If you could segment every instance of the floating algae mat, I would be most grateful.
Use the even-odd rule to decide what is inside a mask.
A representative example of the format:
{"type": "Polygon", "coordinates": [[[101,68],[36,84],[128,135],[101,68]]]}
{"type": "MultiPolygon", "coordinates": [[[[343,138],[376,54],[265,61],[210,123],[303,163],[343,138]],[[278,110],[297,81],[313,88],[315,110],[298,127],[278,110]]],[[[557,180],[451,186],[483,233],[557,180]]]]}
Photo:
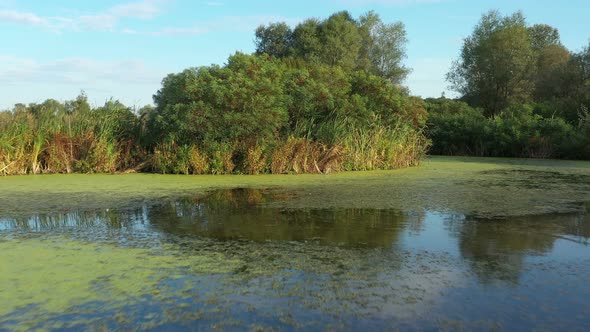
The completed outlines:
{"type": "Polygon", "coordinates": [[[435,158],[426,161],[424,167],[387,172],[345,173],[332,175],[240,176],[77,175],[0,178],[0,331],[139,330],[327,330],[391,329],[546,330],[590,330],[590,218],[585,212],[590,196],[590,163],[503,159],[435,158]]]}

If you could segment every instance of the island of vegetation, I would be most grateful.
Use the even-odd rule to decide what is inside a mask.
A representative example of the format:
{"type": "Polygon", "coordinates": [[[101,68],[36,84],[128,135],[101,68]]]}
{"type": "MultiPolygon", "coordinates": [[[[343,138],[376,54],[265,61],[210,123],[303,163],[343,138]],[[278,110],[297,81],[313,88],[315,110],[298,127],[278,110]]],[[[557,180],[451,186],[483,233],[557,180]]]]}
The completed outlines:
{"type": "Polygon", "coordinates": [[[84,92],[72,101],[61,102],[51,99],[42,103],[18,104],[11,110],[0,112],[0,175],[52,173],[101,173],[135,171],[186,174],[326,173],[332,171],[389,169],[418,165],[426,154],[582,159],[590,159],[590,45],[577,52],[566,49],[561,42],[558,30],[545,24],[529,25],[521,12],[506,16],[493,11],[484,14],[470,36],[464,40],[460,55],[446,77],[460,98],[423,99],[412,96],[402,84],[410,70],[404,66],[406,35],[403,23],[384,23],[374,11],[355,19],[347,12],[338,12],[324,20],[308,19],[292,28],[285,23],[274,23],[256,28],[256,52],[252,54],[235,53],[223,66],[214,65],[189,69],[164,77],[161,89],[154,94],[154,105],[133,109],[111,99],[99,107],[91,107],[84,92]]]}

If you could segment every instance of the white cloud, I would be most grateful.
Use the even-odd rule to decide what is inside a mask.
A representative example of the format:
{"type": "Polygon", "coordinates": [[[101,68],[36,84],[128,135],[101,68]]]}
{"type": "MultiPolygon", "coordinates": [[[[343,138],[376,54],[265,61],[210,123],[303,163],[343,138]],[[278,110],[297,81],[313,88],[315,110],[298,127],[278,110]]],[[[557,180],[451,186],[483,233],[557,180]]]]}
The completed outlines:
{"type": "MultiPolygon", "coordinates": [[[[92,13],[79,13],[75,15],[57,17],[41,16],[35,13],[0,10],[0,24],[2,21],[32,26],[55,32],[72,31],[105,31],[116,32],[129,35],[139,35],[166,36],[198,35],[214,31],[227,31],[250,32],[260,25],[280,21],[292,25],[299,23],[302,19],[294,18],[288,18],[276,15],[225,16],[184,26],[166,26],[154,31],[144,31],[119,27],[124,19],[136,19],[149,20],[162,12],[161,4],[168,0],[142,0],[113,6],[103,11],[92,13]]],[[[223,6],[223,2],[211,1],[205,3],[209,6],[223,6]]]]}
{"type": "Polygon", "coordinates": [[[151,33],[152,35],[159,36],[193,35],[203,34],[212,31],[227,31],[250,32],[260,25],[272,22],[285,22],[290,25],[294,25],[300,22],[302,19],[294,18],[288,18],[280,16],[268,15],[257,15],[253,16],[227,16],[212,20],[195,23],[195,25],[183,27],[167,27],[151,33]]]}
{"type": "Polygon", "coordinates": [[[76,23],[76,30],[113,30],[116,26],[120,18],[111,15],[105,14],[98,14],[96,15],[83,15],[77,18],[76,23]]]}
{"type": "Polygon", "coordinates": [[[67,58],[44,62],[39,62],[33,59],[26,59],[9,56],[0,56],[0,85],[25,85],[31,83],[44,83],[81,86],[93,84],[97,82],[110,83],[145,84],[159,83],[164,73],[148,68],[143,61],[131,59],[116,61],[101,61],[85,58],[67,58]]]}
{"type": "Polygon", "coordinates": [[[166,70],[149,67],[142,60],[132,59],[113,61],[102,61],[86,58],[66,58],[49,61],[42,61],[6,55],[0,55],[0,84],[3,88],[3,96],[0,102],[0,110],[9,109],[16,103],[40,102],[49,98],[56,98],[60,100],[74,98],[81,90],[85,90],[91,98],[91,102],[98,105],[112,97],[118,98],[127,105],[136,105],[141,106],[152,102],[151,95],[159,88],[161,80],[167,74],[166,70]],[[120,92],[125,91],[124,97],[120,92]]]}
{"type": "Polygon", "coordinates": [[[127,28],[123,28],[121,31],[121,33],[129,35],[135,35],[139,33],[138,31],[133,29],[127,28]]]}
{"type": "Polygon", "coordinates": [[[21,12],[13,10],[0,10],[0,22],[7,22],[32,26],[41,27],[46,26],[50,23],[48,20],[37,15],[33,13],[25,12],[21,12]]]}
{"type": "Polygon", "coordinates": [[[143,19],[150,19],[154,17],[159,14],[161,10],[158,5],[160,3],[157,1],[141,1],[137,2],[124,4],[113,6],[109,11],[113,16],[120,17],[127,17],[143,19]]]}
{"type": "Polygon", "coordinates": [[[37,14],[28,12],[22,12],[14,10],[0,10],[0,22],[7,22],[15,24],[19,24],[47,29],[51,31],[60,32],[66,30],[93,30],[114,31],[119,22],[124,19],[139,19],[146,20],[151,19],[162,12],[161,4],[162,0],[144,0],[142,1],[127,3],[116,5],[100,12],[90,13],[83,13],[76,16],[68,17],[59,17],[41,16],[37,14]]]}
{"type": "Polygon", "coordinates": [[[374,5],[393,6],[399,6],[416,4],[439,3],[447,0],[332,0],[345,5],[356,6],[374,5]]]}

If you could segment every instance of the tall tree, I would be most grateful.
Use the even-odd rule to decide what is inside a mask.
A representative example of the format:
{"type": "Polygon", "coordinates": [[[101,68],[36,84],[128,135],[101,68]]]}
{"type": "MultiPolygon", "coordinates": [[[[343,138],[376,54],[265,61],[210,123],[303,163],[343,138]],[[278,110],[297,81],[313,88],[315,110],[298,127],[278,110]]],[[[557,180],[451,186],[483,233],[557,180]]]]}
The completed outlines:
{"type": "Polygon", "coordinates": [[[573,55],[568,63],[566,75],[569,94],[566,100],[567,105],[566,112],[567,113],[566,118],[573,122],[578,121],[585,117],[587,112],[590,110],[590,42],[583,50],[573,55]]]}
{"type": "Polygon", "coordinates": [[[510,104],[527,101],[531,90],[529,75],[533,61],[533,51],[524,16],[520,12],[504,17],[497,11],[491,11],[484,15],[470,37],[465,39],[459,60],[455,61],[447,77],[453,88],[461,94],[474,105],[483,107],[489,116],[494,116],[510,104]]]}
{"type": "Polygon", "coordinates": [[[295,57],[314,62],[319,61],[322,44],[319,35],[319,31],[321,22],[316,19],[308,19],[296,26],[293,32],[293,54],[295,57]]]}
{"type": "MultiPolygon", "coordinates": [[[[590,42],[583,50],[575,55],[575,60],[579,68],[580,72],[580,76],[581,80],[587,82],[585,83],[590,83],[590,42]]],[[[585,84],[588,86],[589,84],[585,84]]]]}
{"type": "Polygon", "coordinates": [[[564,95],[561,88],[563,76],[563,71],[569,60],[570,56],[570,52],[561,44],[559,31],[555,28],[545,24],[536,24],[527,28],[529,35],[534,58],[534,65],[531,71],[531,80],[534,85],[533,97],[535,101],[543,101],[552,99],[564,95]]]}
{"type": "Polygon", "coordinates": [[[567,67],[571,57],[570,52],[560,44],[551,44],[537,51],[535,71],[533,74],[534,86],[534,97],[535,101],[544,101],[567,96],[570,92],[567,87],[567,67]]]}
{"type": "Polygon", "coordinates": [[[368,66],[374,74],[384,77],[395,84],[399,84],[407,77],[409,70],[401,63],[406,56],[405,46],[407,42],[406,32],[403,23],[399,22],[388,24],[383,23],[378,15],[373,10],[360,17],[360,29],[363,40],[363,47],[360,55],[366,59],[363,64],[364,59],[360,59],[360,65],[368,66]]]}
{"type": "Polygon", "coordinates": [[[267,26],[262,25],[257,28],[255,32],[256,40],[255,38],[256,52],[258,55],[265,54],[278,58],[290,55],[292,45],[292,37],[293,33],[290,27],[286,23],[283,22],[279,23],[272,23],[267,26]]]}
{"type": "Polygon", "coordinates": [[[555,45],[561,45],[559,33],[557,29],[545,24],[536,24],[526,29],[529,33],[531,40],[533,50],[538,51],[550,46],[555,45]]]}
{"type": "Polygon", "coordinates": [[[320,25],[320,38],[322,45],[320,54],[322,62],[332,66],[340,66],[346,69],[351,69],[355,67],[361,44],[361,37],[357,25],[348,12],[344,11],[332,15],[320,25]]]}
{"type": "Polygon", "coordinates": [[[315,19],[309,19],[297,25],[292,31],[286,23],[273,23],[266,26],[259,26],[256,31],[256,55],[267,54],[276,58],[294,57],[301,60],[341,67],[346,71],[355,70],[364,70],[384,78],[395,84],[399,84],[406,78],[409,71],[402,63],[406,56],[405,48],[407,41],[404,25],[400,22],[388,24],[382,22],[378,14],[372,11],[360,17],[357,22],[346,10],[334,14],[322,21],[315,19]]]}

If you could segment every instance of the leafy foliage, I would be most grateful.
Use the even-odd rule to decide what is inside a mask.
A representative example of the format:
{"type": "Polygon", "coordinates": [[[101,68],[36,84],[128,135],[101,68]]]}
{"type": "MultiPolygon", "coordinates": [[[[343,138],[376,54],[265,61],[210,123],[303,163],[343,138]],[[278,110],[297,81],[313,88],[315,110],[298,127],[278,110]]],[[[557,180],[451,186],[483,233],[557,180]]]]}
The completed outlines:
{"type": "Polygon", "coordinates": [[[558,117],[544,117],[535,113],[535,105],[524,105],[512,107],[504,110],[497,116],[492,118],[485,117],[482,109],[473,108],[462,102],[442,98],[427,100],[429,115],[427,135],[433,142],[430,152],[434,154],[516,157],[586,159],[590,158],[590,151],[586,147],[590,142],[590,137],[586,120],[575,126],[558,117]]]}
{"type": "MultiPolygon", "coordinates": [[[[156,108],[146,113],[148,136],[154,140],[146,146],[165,158],[171,158],[170,165],[175,165],[174,156],[181,156],[180,147],[191,146],[205,154],[210,166],[207,171],[218,174],[235,172],[253,174],[264,172],[323,172],[342,169],[364,169],[389,168],[417,164],[425,152],[427,143],[421,132],[425,114],[424,105],[408,95],[406,91],[393,85],[386,79],[361,70],[347,70],[342,67],[298,59],[236,53],[228,59],[227,65],[223,67],[214,66],[190,69],[178,74],[169,75],[163,82],[163,86],[154,97],[156,108]],[[369,167],[346,161],[362,152],[357,141],[350,139],[360,132],[370,134],[375,129],[374,143],[383,146],[383,150],[371,158],[386,158],[369,167]],[[396,145],[413,147],[393,150],[386,147],[396,145]],[[398,160],[407,158],[407,163],[398,160]],[[187,91],[181,95],[177,91],[187,91]],[[386,149],[389,157],[384,157],[386,149]]],[[[181,168],[166,167],[157,159],[155,171],[190,173],[181,168]]]]}
{"type": "Polygon", "coordinates": [[[102,106],[91,110],[86,97],[83,93],[74,100],[63,103],[50,99],[40,104],[23,105],[18,103],[12,112],[0,112],[0,174],[4,174],[94,172],[114,172],[135,165],[142,156],[142,151],[136,147],[139,132],[138,119],[130,109],[117,101],[108,101],[102,106]]]}
{"type": "Polygon", "coordinates": [[[519,12],[503,18],[496,10],[486,13],[462,46],[460,58],[454,64],[447,76],[454,89],[461,94],[460,100],[466,103],[444,99],[428,100],[429,117],[428,136],[434,141],[431,153],[521,157],[590,159],[587,147],[590,142],[590,137],[586,131],[587,111],[590,104],[590,46],[578,53],[572,53],[561,44],[559,30],[545,24],[527,25],[524,15],[519,12]]]}
{"type": "Polygon", "coordinates": [[[503,18],[497,11],[491,11],[482,17],[481,21],[475,28],[471,36],[465,39],[459,60],[455,62],[447,77],[454,89],[463,95],[472,104],[479,107],[483,107],[487,114],[494,116],[509,105],[526,101],[530,90],[528,77],[532,64],[533,52],[524,16],[519,12],[503,18]]]}
{"type": "Polygon", "coordinates": [[[299,24],[292,30],[284,23],[275,23],[258,27],[256,31],[256,54],[267,54],[273,57],[280,58],[292,57],[310,62],[338,66],[346,71],[355,70],[364,70],[389,80],[395,84],[400,84],[406,77],[409,71],[402,63],[406,55],[405,46],[407,42],[405,28],[401,22],[388,24],[381,21],[379,15],[371,11],[356,20],[346,10],[334,14],[322,21],[315,19],[309,19],[299,24]]]}

